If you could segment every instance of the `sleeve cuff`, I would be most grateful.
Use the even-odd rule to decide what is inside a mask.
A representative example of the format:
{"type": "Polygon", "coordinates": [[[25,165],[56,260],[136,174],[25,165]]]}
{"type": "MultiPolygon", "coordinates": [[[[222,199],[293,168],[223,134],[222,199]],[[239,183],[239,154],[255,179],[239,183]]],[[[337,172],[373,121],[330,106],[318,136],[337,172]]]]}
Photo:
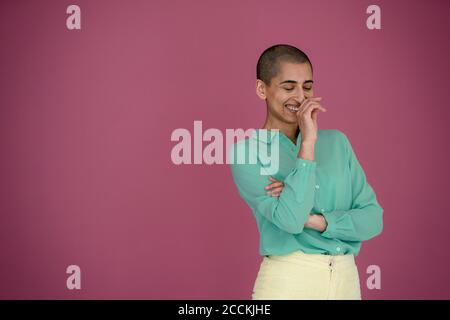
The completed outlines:
{"type": "Polygon", "coordinates": [[[327,228],[322,232],[322,236],[330,239],[335,237],[336,227],[336,223],[337,217],[331,212],[322,212],[323,217],[324,216],[327,223],[327,228]]]}
{"type": "Polygon", "coordinates": [[[297,169],[315,169],[317,165],[317,162],[315,161],[304,159],[300,157],[297,157],[296,166],[297,169]]]}

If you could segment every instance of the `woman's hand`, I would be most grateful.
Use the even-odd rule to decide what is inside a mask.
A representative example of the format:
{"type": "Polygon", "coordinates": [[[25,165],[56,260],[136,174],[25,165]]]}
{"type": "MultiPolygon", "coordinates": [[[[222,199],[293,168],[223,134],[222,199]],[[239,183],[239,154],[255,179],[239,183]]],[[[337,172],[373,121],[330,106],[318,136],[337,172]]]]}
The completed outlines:
{"type": "Polygon", "coordinates": [[[298,123],[302,138],[302,142],[308,142],[315,143],[317,139],[318,126],[317,121],[317,117],[319,112],[325,112],[327,110],[320,105],[321,97],[311,97],[304,100],[296,114],[298,123]]]}
{"type": "Polygon", "coordinates": [[[284,187],[284,183],[281,181],[279,181],[271,177],[267,178],[271,181],[272,181],[269,185],[264,188],[269,191],[266,192],[266,193],[271,196],[275,197],[279,197],[280,194],[284,187]]]}
{"type": "Polygon", "coordinates": [[[320,232],[322,232],[326,230],[328,224],[324,216],[320,214],[310,214],[308,218],[308,221],[304,224],[305,228],[308,228],[316,230],[320,232]]]}

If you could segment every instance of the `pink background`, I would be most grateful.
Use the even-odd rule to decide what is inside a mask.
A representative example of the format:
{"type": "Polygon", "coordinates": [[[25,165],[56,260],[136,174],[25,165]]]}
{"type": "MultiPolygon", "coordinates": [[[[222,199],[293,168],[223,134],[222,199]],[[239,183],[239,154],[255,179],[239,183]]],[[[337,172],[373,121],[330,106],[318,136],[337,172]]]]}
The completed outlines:
{"type": "Polygon", "coordinates": [[[249,299],[261,258],[258,253],[258,231],[250,210],[239,196],[227,165],[174,165],[170,159],[172,130],[185,127],[193,133],[193,120],[201,120],[204,128],[261,128],[265,117],[265,106],[255,93],[255,65],[262,50],[276,43],[291,43],[308,53],[314,66],[315,92],[329,112],[320,116],[320,129],[339,129],[347,134],[384,210],[384,230],[381,236],[363,244],[358,262],[364,299],[450,299],[449,200],[450,154],[448,148],[449,93],[449,1],[260,1],[9,1],[0,3],[0,149],[0,298],[15,298],[236,299],[249,299]],[[65,25],[67,5],[75,3],[81,7],[82,31],[69,31],[65,25]],[[82,290],[66,289],[66,267],[72,263],[81,266],[82,290]],[[365,268],[373,264],[381,266],[381,290],[367,290],[365,268]],[[368,30],[365,24],[369,4],[380,4],[382,30],[368,30]]]}

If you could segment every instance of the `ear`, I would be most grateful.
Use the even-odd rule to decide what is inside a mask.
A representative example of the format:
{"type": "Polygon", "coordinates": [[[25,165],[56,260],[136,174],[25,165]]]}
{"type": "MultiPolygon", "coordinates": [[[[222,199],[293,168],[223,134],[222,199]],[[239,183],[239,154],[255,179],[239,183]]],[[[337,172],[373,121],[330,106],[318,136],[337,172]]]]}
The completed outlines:
{"type": "Polygon", "coordinates": [[[259,98],[263,100],[266,100],[266,86],[264,82],[262,80],[258,79],[256,81],[256,93],[259,98]]]}

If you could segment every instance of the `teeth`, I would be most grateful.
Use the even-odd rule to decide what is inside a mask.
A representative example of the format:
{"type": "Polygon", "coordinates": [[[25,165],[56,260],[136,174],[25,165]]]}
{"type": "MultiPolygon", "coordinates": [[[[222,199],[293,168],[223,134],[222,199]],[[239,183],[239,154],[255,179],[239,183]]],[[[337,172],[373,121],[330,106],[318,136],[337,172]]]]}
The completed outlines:
{"type": "Polygon", "coordinates": [[[286,107],[287,108],[291,111],[295,112],[299,110],[299,108],[294,107],[290,105],[285,105],[286,107]]]}

